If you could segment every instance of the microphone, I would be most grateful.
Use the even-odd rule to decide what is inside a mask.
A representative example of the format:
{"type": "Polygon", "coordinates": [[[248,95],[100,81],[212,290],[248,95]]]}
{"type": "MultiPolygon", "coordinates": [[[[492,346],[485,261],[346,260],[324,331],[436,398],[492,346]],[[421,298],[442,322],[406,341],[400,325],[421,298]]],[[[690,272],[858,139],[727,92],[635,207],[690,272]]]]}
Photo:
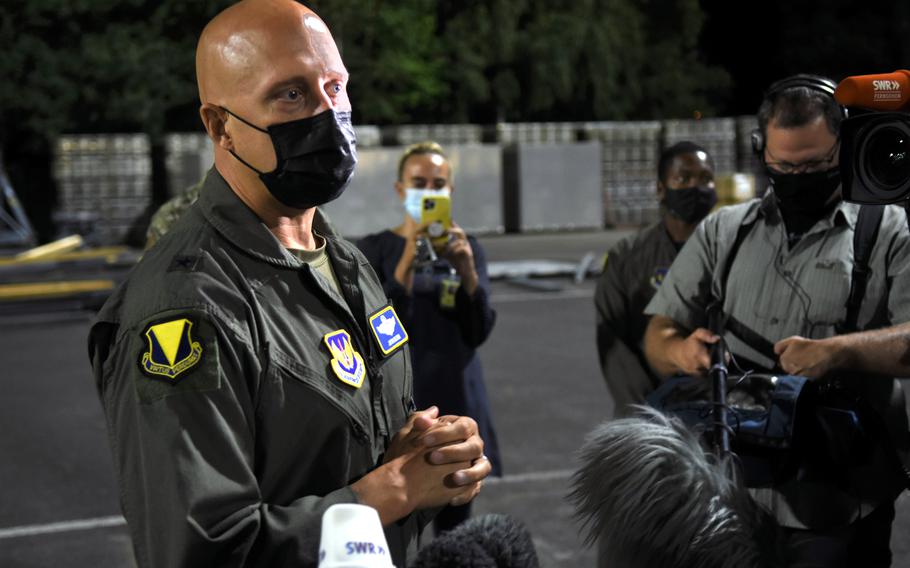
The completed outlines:
{"type": "Polygon", "coordinates": [[[384,532],[377,511],[369,506],[345,503],[332,505],[323,513],[318,568],[394,568],[384,532]]]}
{"type": "Polygon", "coordinates": [[[847,77],[837,85],[834,95],[836,101],[841,105],[847,107],[858,107],[881,111],[893,111],[910,110],[910,70],[898,70],[892,73],[865,75],[847,77]]]}
{"type": "Polygon", "coordinates": [[[530,534],[523,524],[509,516],[498,514],[488,514],[470,519],[451,530],[442,533],[420,550],[411,568],[539,568],[539,563],[530,534]]]}

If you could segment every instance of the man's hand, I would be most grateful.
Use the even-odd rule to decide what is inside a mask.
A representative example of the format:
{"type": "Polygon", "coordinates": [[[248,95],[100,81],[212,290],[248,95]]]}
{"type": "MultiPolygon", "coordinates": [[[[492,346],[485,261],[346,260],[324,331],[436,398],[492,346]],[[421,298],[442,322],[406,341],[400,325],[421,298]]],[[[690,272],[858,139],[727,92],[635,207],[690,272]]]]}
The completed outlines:
{"type": "Polygon", "coordinates": [[[697,328],[683,340],[674,345],[672,358],[675,364],[683,373],[691,375],[706,375],[711,365],[709,346],[718,342],[721,338],[705,328],[697,328]]]}
{"type": "Polygon", "coordinates": [[[459,505],[469,502],[479,493],[482,481],[491,472],[491,464],[483,455],[483,443],[477,432],[477,425],[471,418],[454,416],[437,417],[438,410],[434,407],[427,410],[413,413],[406,424],[394,437],[386,453],[383,465],[368,474],[351,486],[362,502],[377,509],[383,524],[389,524],[417,510],[450,504],[459,505]]]}
{"type": "Polygon", "coordinates": [[[659,314],[652,317],[645,332],[644,343],[644,351],[649,364],[661,376],[670,376],[676,373],[685,373],[691,375],[703,375],[708,371],[710,364],[709,347],[721,339],[705,328],[698,328],[687,335],[687,330],[670,318],[659,314]]]}
{"type": "Polygon", "coordinates": [[[449,241],[445,249],[441,252],[441,256],[449,261],[455,269],[460,278],[466,292],[471,296],[474,292],[478,284],[478,276],[475,268],[473,251],[465,232],[454,222],[448,232],[450,236],[449,241]]]}
{"type": "Polygon", "coordinates": [[[444,465],[470,463],[469,467],[457,471],[451,476],[450,483],[457,486],[465,487],[467,491],[448,502],[452,505],[460,505],[469,502],[479,493],[483,480],[488,476],[492,469],[490,462],[483,453],[484,442],[479,435],[476,422],[469,417],[457,416],[443,416],[438,419],[436,424],[422,436],[422,443],[431,450],[427,456],[429,462],[436,465],[444,465]]]}
{"type": "Polygon", "coordinates": [[[428,449],[420,437],[432,428],[437,422],[439,412],[437,407],[433,406],[425,410],[413,412],[404,426],[394,436],[385,454],[383,463],[387,463],[413,449],[422,450],[428,449]]]}
{"type": "Polygon", "coordinates": [[[838,337],[816,340],[808,339],[798,336],[792,336],[775,343],[774,352],[778,355],[780,367],[789,374],[804,376],[811,379],[821,378],[843,366],[844,358],[839,345],[838,337]]]}

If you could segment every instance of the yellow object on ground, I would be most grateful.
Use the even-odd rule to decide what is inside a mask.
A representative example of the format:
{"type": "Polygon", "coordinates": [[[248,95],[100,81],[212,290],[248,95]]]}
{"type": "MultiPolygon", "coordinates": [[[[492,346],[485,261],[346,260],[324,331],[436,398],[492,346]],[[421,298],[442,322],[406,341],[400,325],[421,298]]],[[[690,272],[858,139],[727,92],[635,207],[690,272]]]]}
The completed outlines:
{"type": "Polygon", "coordinates": [[[51,256],[42,256],[22,258],[18,255],[14,257],[0,257],[0,267],[28,264],[34,264],[44,262],[61,262],[87,260],[94,258],[104,258],[110,263],[115,262],[121,254],[130,250],[128,247],[118,246],[83,250],[62,253],[51,256]]]}
{"type": "Polygon", "coordinates": [[[7,301],[15,301],[61,297],[76,294],[109,291],[114,288],[116,282],[109,280],[86,280],[82,281],[71,281],[36,283],[0,284],[0,302],[7,301]]]}
{"type": "Polygon", "coordinates": [[[71,236],[27,250],[18,254],[14,258],[17,260],[23,260],[46,259],[58,256],[75,250],[82,246],[83,240],[80,235],[71,235],[71,236]]]}

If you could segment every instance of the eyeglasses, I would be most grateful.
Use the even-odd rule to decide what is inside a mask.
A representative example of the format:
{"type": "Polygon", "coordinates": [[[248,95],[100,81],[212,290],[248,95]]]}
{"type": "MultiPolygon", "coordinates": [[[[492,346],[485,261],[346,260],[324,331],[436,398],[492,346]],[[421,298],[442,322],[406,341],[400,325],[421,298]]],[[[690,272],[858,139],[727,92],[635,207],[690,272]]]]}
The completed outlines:
{"type": "MultiPolygon", "coordinates": [[[[811,173],[821,171],[828,168],[837,155],[837,151],[839,147],[839,140],[837,140],[829,151],[826,153],[824,158],[815,160],[811,160],[796,164],[784,161],[764,161],[767,166],[783,174],[806,173],[811,173]]],[[[773,155],[766,148],[767,155],[773,159],[773,155]]]]}

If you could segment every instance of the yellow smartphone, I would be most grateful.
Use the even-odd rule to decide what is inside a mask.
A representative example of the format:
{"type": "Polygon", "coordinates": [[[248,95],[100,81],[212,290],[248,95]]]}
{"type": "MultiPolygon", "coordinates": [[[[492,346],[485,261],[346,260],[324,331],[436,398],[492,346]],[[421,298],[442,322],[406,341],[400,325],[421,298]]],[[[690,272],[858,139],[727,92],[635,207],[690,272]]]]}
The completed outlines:
{"type": "Polygon", "coordinates": [[[421,223],[427,225],[427,231],[434,248],[439,249],[444,248],[448,241],[448,232],[452,225],[451,214],[451,200],[449,195],[427,195],[422,198],[421,223]]]}

